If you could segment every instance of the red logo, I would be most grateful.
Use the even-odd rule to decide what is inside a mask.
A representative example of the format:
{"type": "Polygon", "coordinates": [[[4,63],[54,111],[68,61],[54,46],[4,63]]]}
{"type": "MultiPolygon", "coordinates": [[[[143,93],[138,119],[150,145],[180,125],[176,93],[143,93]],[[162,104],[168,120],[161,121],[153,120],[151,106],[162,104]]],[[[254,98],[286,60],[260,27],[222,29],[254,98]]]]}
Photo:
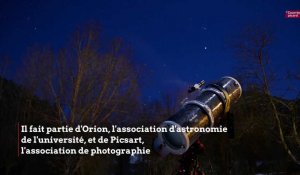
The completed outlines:
{"type": "Polygon", "coordinates": [[[285,17],[288,18],[300,18],[300,10],[289,10],[285,11],[285,17]]]}

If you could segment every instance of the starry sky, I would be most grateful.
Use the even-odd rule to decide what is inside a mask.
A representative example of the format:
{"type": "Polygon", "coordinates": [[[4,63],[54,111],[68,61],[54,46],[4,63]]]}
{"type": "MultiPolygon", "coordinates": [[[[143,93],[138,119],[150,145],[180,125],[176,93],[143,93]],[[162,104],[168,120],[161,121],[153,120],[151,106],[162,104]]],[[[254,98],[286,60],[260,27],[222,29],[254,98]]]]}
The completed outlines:
{"type": "MultiPolygon", "coordinates": [[[[232,42],[240,31],[246,26],[253,24],[271,24],[276,34],[275,40],[270,51],[271,63],[279,77],[283,78],[287,71],[295,72],[300,70],[300,19],[286,19],[284,15],[286,10],[300,9],[300,0],[282,0],[278,1],[268,0],[212,0],[208,1],[190,0],[172,0],[167,1],[155,0],[86,0],[82,1],[72,0],[53,0],[49,1],[33,0],[0,0],[0,55],[9,55],[13,60],[10,76],[17,70],[28,47],[35,44],[43,44],[58,48],[66,44],[71,34],[78,26],[90,21],[95,21],[100,23],[103,29],[103,33],[107,38],[114,37],[122,37],[126,43],[133,49],[133,58],[136,63],[145,66],[146,72],[143,79],[147,82],[142,86],[143,97],[149,100],[159,97],[161,93],[172,89],[179,89],[198,82],[203,79],[209,82],[226,75],[234,75],[237,71],[237,61],[234,57],[234,50],[232,46],[232,42]]],[[[291,98],[294,94],[286,92],[284,87],[280,88],[283,83],[299,87],[299,83],[282,80],[276,84],[275,95],[291,98]]]]}

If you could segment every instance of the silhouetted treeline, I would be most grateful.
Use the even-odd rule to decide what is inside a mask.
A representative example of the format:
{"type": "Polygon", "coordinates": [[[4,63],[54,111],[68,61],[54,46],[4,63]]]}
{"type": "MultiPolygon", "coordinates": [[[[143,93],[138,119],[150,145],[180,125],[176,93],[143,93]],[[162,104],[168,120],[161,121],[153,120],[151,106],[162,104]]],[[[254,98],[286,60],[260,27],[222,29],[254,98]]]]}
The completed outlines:
{"type": "MultiPolygon", "coordinates": [[[[86,124],[93,125],[106,125],[117,124],[125,126],[148,125],[158,125],[179,109],[181,101],[187,96],[186,92],[167,93],[157,100],[145,104],[140,98],[140,83],[141,75],[131,59],[131,54],[119,38],[108,43],[102,42],[97,24],[77,29],[67,45],[55,51],[49,47],[39,46],[30,48],[24,59],[24,64],[19,73],[18,84],[0,77],[0,138],[2,145],[0,152],[0,174],[138,174],[161,175],[176,174],[179,167],[180,156],[170,155],[166,157],[160,157],[153,152],[148,156],[131,157],[127,156],[66,156],[17,156],[17,124],[41,124],[51,126],[86,124]]],[[[226,133],[205,134],[200,137],[201,142],[205,145],[206,149],[203,154],[198,155],[203,171],[207,174],[243,174],[270,173],[295,174],[300,173],[299,165],[300,149],[299,133],[300,119],[300,101],[298,97],[293,100],[288,100],[276,97],[271,93],[270,87],[274,78],[270,69],[268,49],[273,37],[269,33],[262,30],[246,30],[246,39],[240,38],[241,42],[237,46],[239,56],[243,58],[241,71],[238,76],[243,85],[243,94],[239,102],[231,107],[234,118],[234,138],[229,138],[226,133]]],[[[144,139],[146,147],[150,148],[156,133],[147,134],[140,133],[144,139]]]]}
{"type": "MultiPolygon", "coordinates": [[[[204,171],[208,174],[244,174],[267,173],[295,173],[300,171],[299,167],[290,160],[279,141],[276,131],[276,126],[272,118],[272,113],[265,97],[261,93],[255,91],[245,92],[239,102],[232,107],[235,120],[235,138],[229,139],[226,133],[205,134],[199,138],[207,148],[203,155],[199,155],[204,171]]],[[[1,114],[1,139],[4,143],[1,152],[1,174],[35,174],[39,173],[48,174],[64,173],[60,170],[62,161],[60,157],[38,156],[25,156],[17,157],[17,122],[22,123],[52,125],[50,118],[55,116],[55,108],[45,101],[42,101],[11,81],[1,78],[0,108],[1,114]]],[[[179,156],[169,156],[162,158],[154,153],[149,156],[145,156],[133,164],[130,164],[128,156],[114,157],[116,156],[108,156],[84,157],[78,170],[74,174],[97,174],[96,172],[103,174],[173,174],[177,172],[179,156]]],[[[155,110],[151,109],[153,114],[162,117],[152,120],[147,114],[147,110],[139,114],[149,117],[148,120],[141,120],[127,125],[149,125],[158,124],[168,117],[159,107],[155,110]]],[[[285,134],[290,134],[291,128],[289,120],[282,115],[282,120],[285,124],[285,134]]],[[[152,140],[155,136],[155,133],[148,135],[143,135],[147,147],[151,147],[152,140]]],[[[288,115],[288,111],[277,103],[281,113],[288,115]]],[[[300,101],[288,101],[294,103],[298,106],[296,113],[299,114],[300,101]]],[[[164,105],[162,101],[156,101],[162,106],[164,105]]],[[[299,119],[296,124],[299,126],[299,119]]]]}

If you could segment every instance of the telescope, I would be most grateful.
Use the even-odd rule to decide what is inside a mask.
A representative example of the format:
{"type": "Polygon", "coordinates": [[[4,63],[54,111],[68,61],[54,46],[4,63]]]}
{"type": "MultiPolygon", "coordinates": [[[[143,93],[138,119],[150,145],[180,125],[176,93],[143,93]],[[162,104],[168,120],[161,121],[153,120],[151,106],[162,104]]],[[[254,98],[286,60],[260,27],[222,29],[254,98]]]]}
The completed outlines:
{"type": "Polygon", "coordinates": [[[226,76],[215,82],[204,86],[204,80],[190,88],[189,92],[199,91],[199,95],[195,99],[191,100],[187,100],[183,103],[183,107],[175,114],[161,124],[160,127],[163,127],[167,128],[167,132],[159,132],[153,143],[153,149],[162,156],[167,156],[170,152],[171,154],[180,155],[186,152],[189,148],[200,136],[201,132],[188,131],[180,128],[198,128],[213,127],[217,125],[220,121],[229,111],[231,104],[236,102],[240,98],[242,93],[242,89],[240,83],[232,77],[226,76]],[[176,130],[171,132],[170,128],[178,128],[184,132],[179,132],[176,130]]]}

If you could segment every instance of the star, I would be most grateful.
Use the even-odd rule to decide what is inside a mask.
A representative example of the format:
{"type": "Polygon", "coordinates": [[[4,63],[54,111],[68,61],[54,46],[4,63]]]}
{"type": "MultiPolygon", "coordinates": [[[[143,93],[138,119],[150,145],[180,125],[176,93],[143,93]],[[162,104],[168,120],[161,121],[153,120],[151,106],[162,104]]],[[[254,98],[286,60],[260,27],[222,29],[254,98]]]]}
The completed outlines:
{"type": "Polygon", "coordinates": [[[206,47],[205,45],[204,50],[207,50],[207,46],[206,47]]]}

